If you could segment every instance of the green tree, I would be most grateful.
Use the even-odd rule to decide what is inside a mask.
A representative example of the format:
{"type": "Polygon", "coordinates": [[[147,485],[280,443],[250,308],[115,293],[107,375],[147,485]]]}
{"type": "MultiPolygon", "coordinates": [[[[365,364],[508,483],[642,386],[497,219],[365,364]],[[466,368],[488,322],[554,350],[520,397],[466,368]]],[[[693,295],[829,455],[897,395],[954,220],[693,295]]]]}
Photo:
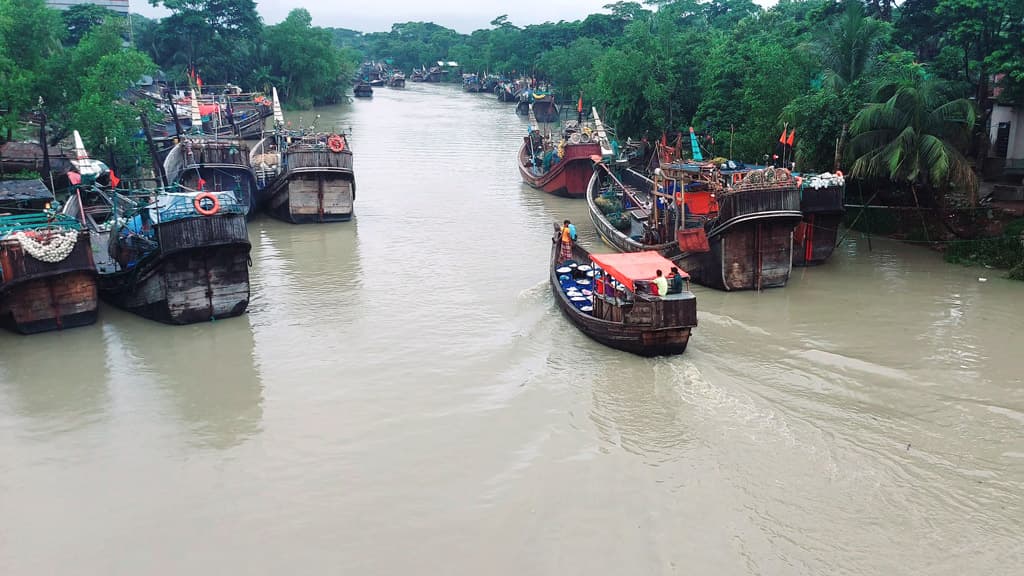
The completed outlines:
{"type": "MultiPolygon", "coordinates": [[[[928,77],[920,66],[912,65],[891,79],[881,82],[876,91],[874,101],[863,108],[853,119],[851,147],[856,159],[852,169],[853,176],[861,178],[882,178],[909,184],[916,197],[918,188],[934,193],[946,190],[953,186],[967,192],[972,204],[976,203],[977,183],[969,162],[962,153],[973,130],[976,116],[973,103],[965,99],[949,99],[940,80],[928,77]]],[[[932,200],[942,200],[937,195],[932,200]]]]}
{"type": "Polygon", "coordinates": [[[66,43],[71,46],[77,45],[86,34],[95,27],[101,25],[109,18],[120,18],[116,13],[104,7],[90,3],[74,5],[63,11],[61,15],[67,31],[66,43]]]}
{"type": "Polygon", "coordinates": [[[354,63],[346,58],[341,50],[334,46],[331,32],[323,28],[313,27],[311,16],[307,10],[299,8],[291,11],[285,20],[279,24],[267,27],[264,34],[265,48],[265,57],[270,69],[270,76],[278,78],[282,81],[279,92],[284,101],[300,107],[307,107],[317,104],[337,102],[343,95],[343,82],[351,78],[355,70],[354,63]]]}

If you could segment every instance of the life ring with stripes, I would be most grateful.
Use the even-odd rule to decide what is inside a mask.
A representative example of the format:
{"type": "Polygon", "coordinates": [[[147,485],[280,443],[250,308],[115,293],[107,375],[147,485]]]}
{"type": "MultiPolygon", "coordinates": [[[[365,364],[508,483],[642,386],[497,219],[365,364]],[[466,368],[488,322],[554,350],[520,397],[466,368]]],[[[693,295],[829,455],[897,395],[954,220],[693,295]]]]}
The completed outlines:
{"type": "Polygon", "coordinates": [[[332,152],[339,153],[343,151],[345,147],[344,140],[340,135],[334,134],[329,137],[327,141],[327,146],[332,152]]]}

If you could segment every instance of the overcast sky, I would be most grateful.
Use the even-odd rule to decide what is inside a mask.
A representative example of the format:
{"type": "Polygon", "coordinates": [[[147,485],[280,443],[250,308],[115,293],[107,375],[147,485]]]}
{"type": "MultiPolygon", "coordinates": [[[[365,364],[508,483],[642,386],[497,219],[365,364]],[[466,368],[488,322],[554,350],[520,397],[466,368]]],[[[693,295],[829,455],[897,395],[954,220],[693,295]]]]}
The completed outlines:
{"type": "MultiPolygon", "coordinates": [[[[257,0],[258,9],[266,24],[279,23],[294,7],[305,7],[312,15],[315,26],[348,28],[366,32],[390,30],[393,23],[412,21],[430,21],[465,33],[488,27],[488,23],[499,15],[507,14],[513,24],[522,25],[580,19],[591,13],[603,11],[602,7],[613,0],[394,0],[257,0]]],[[[146,0],[131,0],[132,10],[149,17],[159,17],[166,14],[162,9],[153,8],[146,0]]],[[[754,0],[761,5],[774,4],[774,0],[754,0]]]]}

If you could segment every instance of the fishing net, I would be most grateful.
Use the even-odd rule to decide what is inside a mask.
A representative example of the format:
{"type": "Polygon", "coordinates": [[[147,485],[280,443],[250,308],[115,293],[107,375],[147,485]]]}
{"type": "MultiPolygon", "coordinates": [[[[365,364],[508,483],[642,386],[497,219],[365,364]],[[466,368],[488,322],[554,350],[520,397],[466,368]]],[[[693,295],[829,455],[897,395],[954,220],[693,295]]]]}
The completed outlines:
{"type": "Polygon", "coordinates": [[[64,261],[72,252],[78,240],[78,230],[52,230],[24,231],[15,232],[13,236],[19,243],[24,251],[37,260],[48,263],[56,263],[64,261]]]}

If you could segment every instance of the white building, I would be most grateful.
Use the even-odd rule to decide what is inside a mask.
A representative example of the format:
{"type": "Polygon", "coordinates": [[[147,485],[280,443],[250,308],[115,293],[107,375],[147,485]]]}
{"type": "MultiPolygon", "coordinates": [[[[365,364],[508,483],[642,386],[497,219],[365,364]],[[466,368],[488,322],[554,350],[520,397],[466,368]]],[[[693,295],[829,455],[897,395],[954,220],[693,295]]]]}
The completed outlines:
{"type": "Polygon", "coordinates": [[[129,0],[46,0],[46,4],[51,7],[63,10],[75,5],[91,3],[103,7],[107,8],[115,12],[125,14],[129,14],[129,0]]]}

